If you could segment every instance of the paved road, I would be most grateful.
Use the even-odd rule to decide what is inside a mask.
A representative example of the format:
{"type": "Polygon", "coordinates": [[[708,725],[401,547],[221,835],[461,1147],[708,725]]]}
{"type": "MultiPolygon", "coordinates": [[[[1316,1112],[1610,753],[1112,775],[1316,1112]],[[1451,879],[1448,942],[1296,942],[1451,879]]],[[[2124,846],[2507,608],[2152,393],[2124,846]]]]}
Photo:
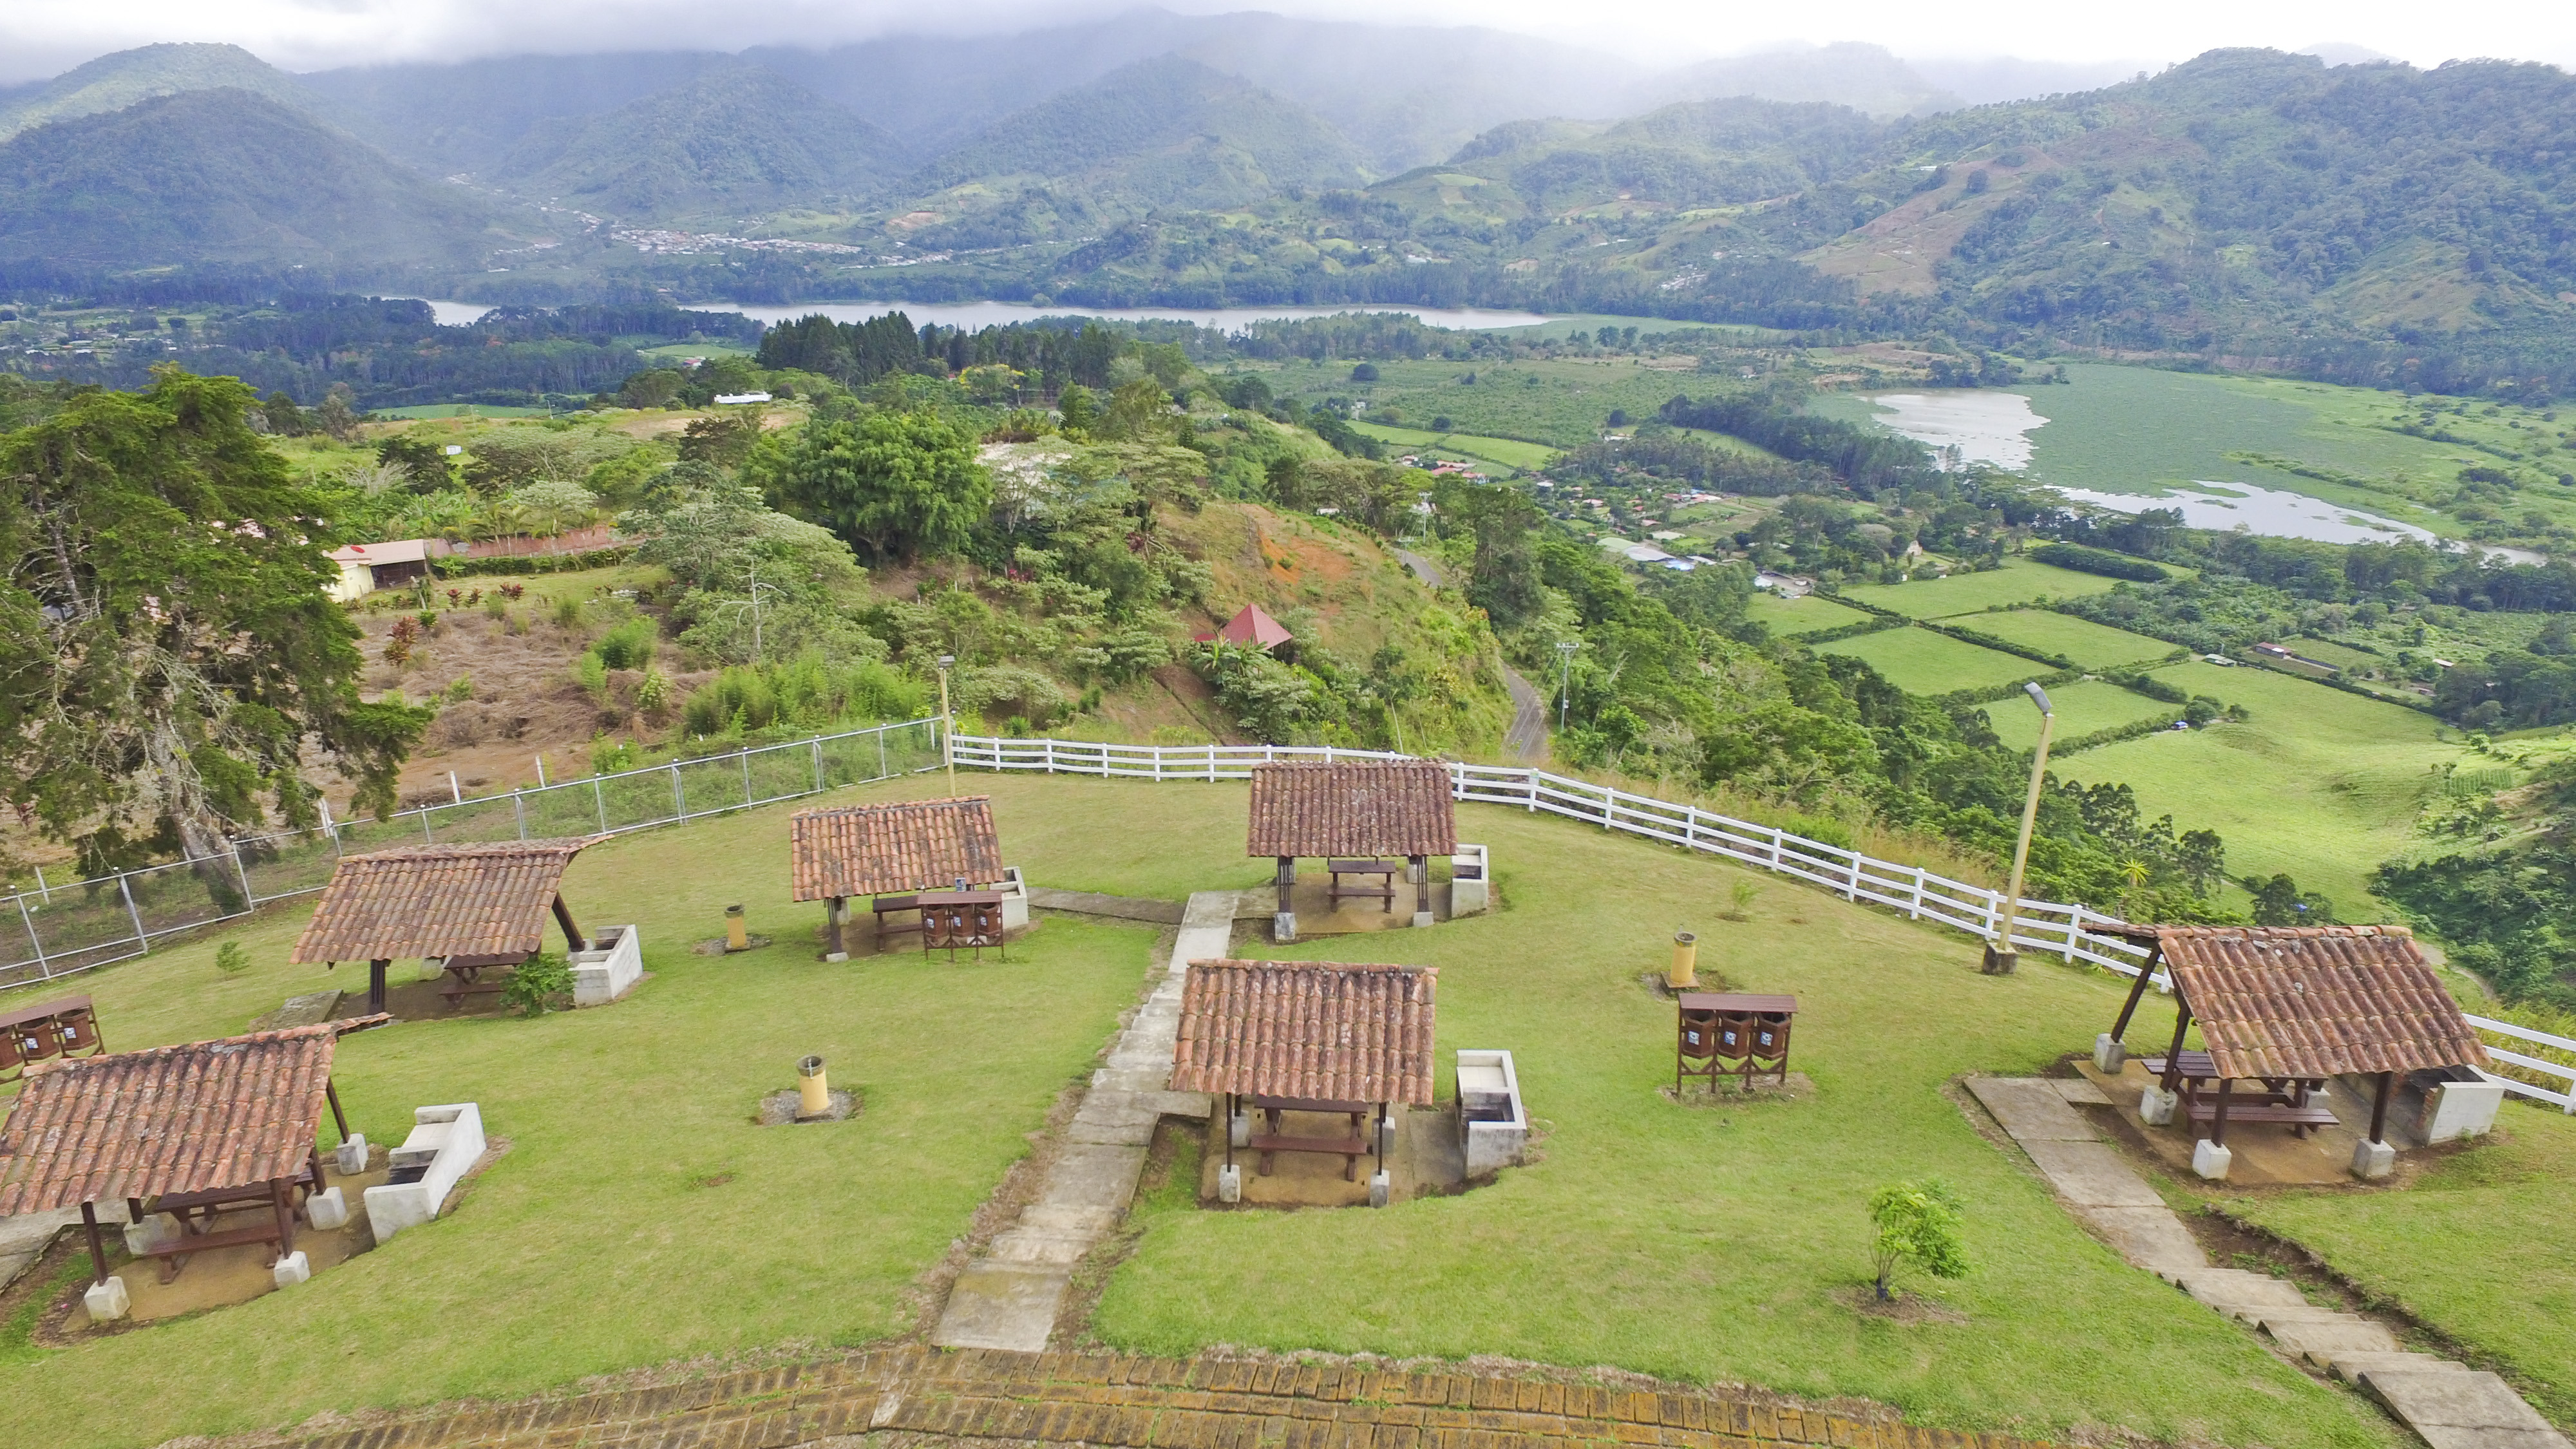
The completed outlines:
{"type": "MultiPolygon", "coordinates": [[[[1546,724],[1547,708],[1545,697],[1526,679],[1507,664],[1503,665],[1505,684],[1515,707],[1514,717],[1504,739],[1504,752],[1513,763],[1532,765],[1545,763],[1549,755],[1546,724]]],[[[1400,548],[1393,550],[1400,561],[1426,584],[1437,589],[1446,582],[1438,565],[1416,553],[1400,548]]]]}

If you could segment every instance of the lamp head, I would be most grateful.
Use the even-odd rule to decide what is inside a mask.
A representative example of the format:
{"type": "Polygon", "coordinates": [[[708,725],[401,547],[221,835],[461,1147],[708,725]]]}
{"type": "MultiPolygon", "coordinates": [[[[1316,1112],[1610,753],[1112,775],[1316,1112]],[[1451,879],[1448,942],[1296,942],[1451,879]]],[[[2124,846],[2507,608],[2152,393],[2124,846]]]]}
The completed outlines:
{"type": "Polygon", "coordinates": [[[953,666],[955,659],[953,655],[943,654],[937,657],[937,665],[940,669],[945,670],[953,666]]]}
{"type": "Polygon", "coordinates": [[[2028,682],[2023,687],[2035,705],[2044,716],[2053,715],[2053,708],[2046,693],[2037,682],[2028,682]]]}

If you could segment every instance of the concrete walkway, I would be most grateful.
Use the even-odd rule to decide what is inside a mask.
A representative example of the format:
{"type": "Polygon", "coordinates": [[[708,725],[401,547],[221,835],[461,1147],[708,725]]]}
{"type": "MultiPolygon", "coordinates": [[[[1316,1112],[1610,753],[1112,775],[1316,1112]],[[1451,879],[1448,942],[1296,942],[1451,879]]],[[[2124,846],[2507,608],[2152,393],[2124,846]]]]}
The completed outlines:
{"type": "MultiPolygon", "coordinates": [[[[4,1291],[34,1266],[60,1233],[82,1222],[79,1209],[73,1208],[0,1219],[0,1291],[4,1291]]],[[[121,1207],[113,1220],[121,1225],[124,1220],[121,1207]]]]}
{"type": "Polygon", "coordinates": [[[2110,1106],[2108,1098],[2089,1080],[1975,1077],[1963,1083],[2024,1152],[2074,1213],[2134,1265],[2149,1270],[2229,1318],[2248,1324],[2286,1354],[2362,1386],[2436,1449],[2570,1449],[2569,1442],[2497,1376],[2427,1354],[2404,1351],[2388,1328],[2362,1315],[2310,1305],[2295,1284],[2261,1273],[2212,1266],[2184,1223],[2070,1104],[2110,1106]]]}
{"type": "Polygon", "coordinates": [[[1205,1121],[1211,1109],[1207,1095],[1169,1091],[1187,963],[1226,955],[1241,891],[1195,892],[1187,902],[1167,969],[1095,1075],[1032,1202],[959,1274],[931,1340],[936,1346],[1037,1352],[1045,1349],[1065,1298],[1074,1264],[1112,1232],[1132,1200],[1157,1122],[1165,1114],[1205,1121]]]}

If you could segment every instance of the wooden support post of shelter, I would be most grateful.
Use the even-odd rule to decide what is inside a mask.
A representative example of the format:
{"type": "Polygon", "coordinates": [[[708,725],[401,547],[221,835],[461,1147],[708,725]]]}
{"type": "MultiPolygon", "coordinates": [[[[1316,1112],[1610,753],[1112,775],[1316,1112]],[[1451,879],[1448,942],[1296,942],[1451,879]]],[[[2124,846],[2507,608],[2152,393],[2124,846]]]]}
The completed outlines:
{"type": "Polygon", "coordinates": [[[1267,763],[1253,766],[1246,854],[1278,859],[1278,908],[1274,921],[1274,939],[1293,942],[1298,928],[1292,897],[1298,858],[1342,859],[1347,865],[1387,857],[1403,857],[1415,889],[1414,926],[1432,924],[1428,858],[1456,853],[1455,803],[1447,766],[1434,760],[1267,763]]]}
{"type": "Polygon", "coordinates": [[[450,980],[442,992],[452,1004],[468,994],[499,992],[500,980],[484,980],[484,972],[514,967],[542,951],[549,921],[563,933],[568,955],[588,946],[560,889],[563,876],[574,856],[605,835],[496,843],[409,846],[341,859],[289,960],[300,965],[362,959],[369,963],[369,1012],[386,1011],[388,969],[397,958],[439,961],[450,980]]]}
{"type": "Polygon", "coordinates": [[[952,887],[962,889],[994,886],[1007,878],[987,795],[810,809],[796,812],[790,819],[792,900],[826,902],[826,957],[834,960],[847,956],[844,922],[847,903],[852,896],[869,898],[881,948],[887,935],[928,925],[920,896],[952,887]],[[888,916],[913,913],[914,922],[888,925],[888,916]]]}
{"type": "Polygon", "coordinates": [[[194,1253],[243,1244],[272,1244],[275,1258],[291,1253],[300,1204],[327,1185],[316,1142],[320,1116],[327,1105],[345,1137],[331,1074],[338,1038],[390,1020],[375,1016],[132,1052],[53,1060],[31,1067],[0,1135],[0,1218],[79,1207],[96,1283],[109,1277],[99,1203],[124,1203],[130,1223],[160,1211],[177,1218],[181,1232],[144,1252],[162,1261],[165,1281],[194,1253]],[[220,1211],[264,1206],[266,1221],[217,1233],[208,1229],[220,1211]]]}

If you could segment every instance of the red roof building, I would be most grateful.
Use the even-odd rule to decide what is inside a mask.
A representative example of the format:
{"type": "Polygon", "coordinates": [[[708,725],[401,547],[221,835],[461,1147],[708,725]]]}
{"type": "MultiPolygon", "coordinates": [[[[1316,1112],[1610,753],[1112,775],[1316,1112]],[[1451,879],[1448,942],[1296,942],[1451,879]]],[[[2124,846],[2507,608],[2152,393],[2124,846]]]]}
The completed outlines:
{"type": "Polygon", "coordinates": [[[1293,641],[1293,635],[1257,605],[1247,605],[1216,632],[1195,636],[1200,643],[1220,640],[1238,646],[1248,646],[1268,650],[1293,641]]]}

